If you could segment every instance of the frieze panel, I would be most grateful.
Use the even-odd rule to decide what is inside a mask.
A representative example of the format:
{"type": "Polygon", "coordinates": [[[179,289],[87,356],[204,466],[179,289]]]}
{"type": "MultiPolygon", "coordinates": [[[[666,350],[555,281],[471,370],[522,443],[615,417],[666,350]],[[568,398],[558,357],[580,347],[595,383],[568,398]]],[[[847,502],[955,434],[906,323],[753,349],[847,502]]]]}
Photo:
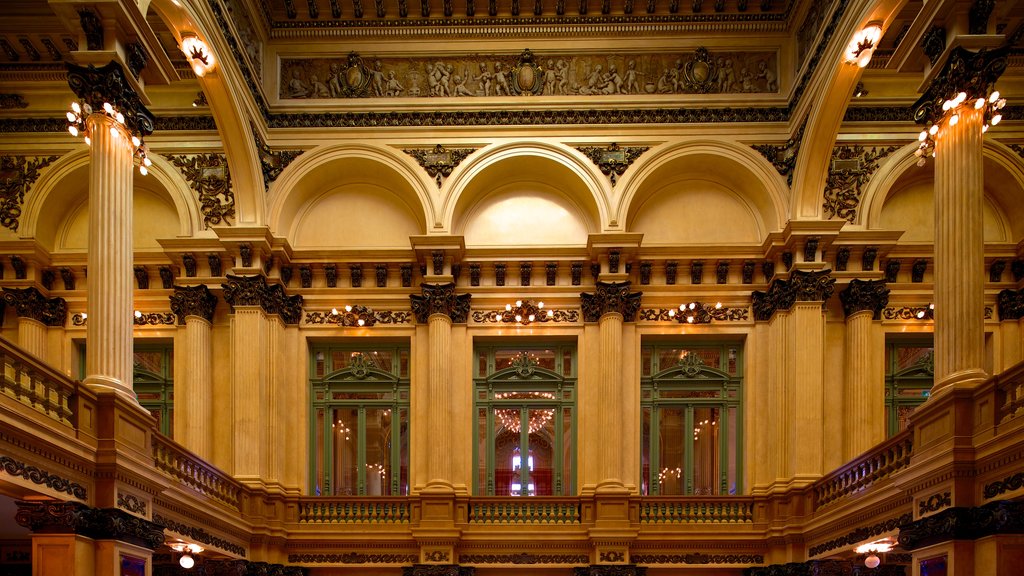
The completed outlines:
{"type": "Polygon", "coordinates": [[[923,516],[928,513],[937,511],[952,504],[951,498],[951,494],[949,491],[934,494],[925,500],[918,501],[919,510],[918,515],[923,516]]]}
{"type": "Polygon", "coordinates": [[[347,58],[281,58],[280,99],[305,99],[429,97],[469,97],[514,96],[518,94],[542,94],[548,96],[584,96],[719,93],[779,93],[777,53],[773,51],[747,52],[710,52],[703,47],[693,52],[623,55],[560,54],[556,56],[494,54],[469,54],[462,56],[410,57],[404,58],[349,54],[347,58]]]}
{"type": "Polygon", "coordinates": [[[318,554],[289,554],[288,563],[311,564],[409,564],[417,562],[419,558],[419,554],[380,554],[350,552],[346,553],[318,554]]]}
{"type": "Polygon", "coordinates": [[[885,520],[872,525],[858,528],[845,535],[811,547],[808,551],[809,556],[814,556],[840,548],[856,544],[882,534],[891,532],[904,525],[913,521],[913,514],[909,512],[898,517],[885,520]]]}
{"type": "Polygon", "coordinates": [[[239,42],[245,54],[248,58],[248,63],[257,77],[262,77],[262,64],[263,44],[251,20],[243,2],[239,0],[221,0],[229,15],[228,20],[237,32],[239,42]]]}
{"type": "Polygon", "coordinates": [[[229,224],[235,217],[235,200],[226,155],[218,153],[201,153],[188,155],[167,155],[168,160],[180,170],[198,196],[206,227],[222,223],[229,224]]]}
{"type": "Polygon", "coordinates": [[[163,526],[168,530],[184,536],[197,542],[218,548],[225,551],[245,558],[247,553],[245,548],[209,533],[205,529],[184,524],[158,514],[154,514],[153,517],[154,522],[163,526]]]}
{"type": "Polygon", "coordinates": [[[303,323],[309,325],[323,325],[358,326],[358,320],[361,316],[364,320],[364,325],[371,326],[375,324],[388,324],[395,325],[412,323],[414,314],[410,311],[374,310],[359,306],[353,306],[353,312],[343,313],[339,310],[338,314],[328,311],[307,311],[304,315],[303,323]],[[367,314],[372,316],[372,322],[367,318],[367,314]],[[357,308],[366,308],[361,313],[357,308]]]}
{"type": "MultiPolygon", "coordinates": [[[[489,323],[517,323],[513,316],[514,310],[510,311],[505,309],[494,309],[492,310],[472,310],[471,317],[474,323],[486,324],[489,323]]],[[[552,314],[550,316],[545,313],[537,313],[533,322],[548,323],[578,323],[580,319],[580,314],[579,310],[569,310],[549,309],[552,314]]]]}
{"type": "Polygon", "coordinates": [[[1024,534],[1024,503],[1009,501],[995,501],[980,507],[969,508],[963,507],[948,508],[930,516],[912,522],[902,523],[897,541],[904,550],[912,551],[926,546],[951,540],[972,540],[995,534],[1024,534]]]}
{"type": "Polygon", "coordinates": [[[0,456],[0,468],[6,474],[23,478],[36,484],[43,485],[58,492],[66,493],[75,498],[86,501],[87,495],[86,488],[77,483],[55,475],[31,465],[26,464],[7,456],[0,456]]]}
{"type": "Polygon", "coordinates": [[[588,554],[546,554],[518,553],[516,554],[484,554],[472,555],[460,554],[459,561],[465,564],[508,564],[519,565],[542,564],[587,564],[590,560],[588,554]]]}
{"type": "Polygon", "coordinates": [[[841,218],[853,223],[856,219],[864,187],[878,167],[879,162],[897,150],[898,146],[864,148],[860,146],[836,146],[833,150],[829,173],[826,180],[823,205],[824,213],[827,218],[841,218]]]}
{"type": "MultiPolygon", "coordinates": [[[[700,305],[701,313],[694,316],[694,323],[706,323],[712,320],[719,321],[747,321],[749,317],[749,308],[743,307],[722,307],[706,306],[700,305]]],[[[657,308],[653,309],[641,309],[638,314],[637,319],[641,321],[660,322],[666,322],[673,321],[687,323],[685,314],[680,313],[678,309],[657,308]]]]}
{"type": "Polygon", "coordinates": [[[738,564],[747,565],[764,563],[764,556],[760,554],[719,554],[688,553],[684,554],[631,554],[631,560],[637,564],[694,564],[698,565],[715,564],[738,564]]]}
{"type": "Polygon", "coordinates": [[[110,539],[124,541],[151,549],[155,549],[164,543],[164,532],[161,524],[143,519],[116,508],[97,509],[76,502],[17,502],[18,511],[15,517],[16,522],[36,533],[73,533],[96,539],[110,539]]]}
{"type": "Polygon", "coordinates": [[[983,494],[986,499],[990,499],[1005,493],[1017,490],[1024,486],[1024,472],[1019,472],[1000,480],[998,480],[985,485],[983,489],[983,494]]]}
{"type": "Polygon", "coordinates": [[[130,513],[135,514],[146,515],[147,511],[147,502],[136,495],[124,492],[118,492],[117,499],[117,506],[122,509],[130,513]]]}
{"type": "Polygon", "coordinates": [[[14,156],[0,156],[0,224],[13,231],[17,231],[25,195],[40,175],[39,171],[57,160],[58,156],[38,157],[14,156]]]}

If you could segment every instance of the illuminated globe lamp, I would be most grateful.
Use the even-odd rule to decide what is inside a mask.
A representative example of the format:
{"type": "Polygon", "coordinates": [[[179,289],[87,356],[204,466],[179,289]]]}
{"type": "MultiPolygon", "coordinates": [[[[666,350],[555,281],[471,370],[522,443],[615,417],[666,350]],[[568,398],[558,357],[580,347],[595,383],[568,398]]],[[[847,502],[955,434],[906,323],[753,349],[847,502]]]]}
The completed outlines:
{"type": "Polygon", "coordinates": [[[208,46],[197,36],[191,33],[187,33],[182,36],[181,48],[197,77],[203,77],[214,69],[215,65],[215,60],[208,46]]]}
{"type": "MultiPolygon", "coordinates": [[[[702,303],[698,302],[682,303],[678,308],[678,312],[674,309],[669,309],[668,314],[669,318],[673,318],[682,323],[696,324],[709,323],[713,318],[711,310],[702,303]]],[[[720,310],[724,307],[721,302],[716,302],[712,310],[720,310]]]]}
{"type": "Polygon", "coordinates": [[[855,65],[861,68],[866,67],[869,63],[874,51],[877,47],[882,35],[882,30],[880,22],[870,22],[862,29],[855,34],[848,45],[844,54],[844,59],[847,64],[855,65]]]}
{"type": "Polygon", "coordinates": [[[195,567],[195,555],[203,552],[204,548],[197,544],[182,542],[174,542],[167,544],[171,549],[181,554],[179,561],[180,567],[187,570],[195,567]]]}
{"type": "Polygon", "coordinates": [[[875,569],[881,564],[881,560],[878,554],[884,554],[890,552],[893,547],[893,542],[891,538],[884,538],[865,544],[861,545],[855,548],[856,554],[867,554],[864,563],[867,568],[871,569],[875,569]]]}

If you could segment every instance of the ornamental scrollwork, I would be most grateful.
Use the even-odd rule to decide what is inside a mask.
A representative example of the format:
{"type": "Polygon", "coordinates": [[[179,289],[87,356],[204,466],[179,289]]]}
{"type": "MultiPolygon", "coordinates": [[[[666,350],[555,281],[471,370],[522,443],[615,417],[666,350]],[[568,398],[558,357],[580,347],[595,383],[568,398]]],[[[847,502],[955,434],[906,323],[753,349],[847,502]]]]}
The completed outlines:
{"type": "MultiPolygon", "coordinates": [[[[516,323],[515,319],[509,316],[509,311],[504,309],[496,309],[494,310],[472,310],[472,317],[473,322],[482,324],[491,323],[516,323]]],[[[534,322],[549,323],[574,323],[579,322],[580,314],[578,310],[569,310],[551,309],[552,316],[549,316],[545,313],[536,315],[534,322]]]]}
{"type": "Polygon", "coordinates": [[[1024,532],[1024,503],[1012,501],[994,501],[979,507],[957,507],[949,508],[918,520],[901,525],[898,538],[899,545],[905,550],[911,551],[938,543],[954,540],[973,540],[995,534],[1019,534],[1024,532]]]}
{"type": "Polygon", "coordinates": [[[17,231],[25,195],[38,178],[41,170],[57,160],[58,156],[38,157],[14,156],[0,156],[0,224],[13,231],[17,231]]]}
{"type": "Polygon", "coordinates": [[[642,292],[630,292],[631,283],[627,281],[623,282],[608,282],[598,281],[595,286],[595,293],[581,293],[582,311],[585,322],[596,322],[604,315],[610,313],[619,313],[625,322],[635,322],[641,304],[642,292]]]}
{"type": "Polygon", "coordinates": [[[419,323],[426,323],[430,315],[441,314],[449,317],[453,323],[463,323],[467,322],[470,310],[471,294],[455,294],[455,283],[437,284],[429,284],[425,283],[421,285],[422,295],[411,294],[410,298],[412,311],[419,323]]]}
{"type": "Polygon", "coordinates": [[[806,118],[795,134],[782,145],[763,144],[759,145],[753,145],[752,148],[764,156],[782,176],[787,177],[787,185],[791,186],[800,147],[803,140],[803,135],[807,122],[806,118]]]}
{"type": "Polygon", "coordinates": [[[0,456],[0,468],[6,474],[23,478],[36,484],[43,485],[55,491],[66,493],[75,498],[82,500],[87,498],[86,488],[80,484],[55,475],[31,465],[13,459],[7,456],[0,456]]]}
{"type": "Polygon", "coordinates": [[[184,325],[187,316],[198,316],[209,322],[212,322],[218,299],[208,288],[205,284],[194,286],[174,286],[174,292],[169,296],[171,311],[177,316],[179,325],[184,325]]]}
{"type": "Polygon", "coordinates": [[[117,496],[117,506],[122,509],[130,513],[145,515],[147,510],[147,502],[133,494],[123,492],[119,492],[117,496]]]}
{"type": "Polygon", "coordinates": [[[832,550],[853,545],[885,533],[891,532],[912,521],[914,516],[910,511],[898,517],[888,519],[869,526],[860,527],[844,535],[809,548],[808,555],[813,557],[832,550]]]}
{"type": "Polygon", "coordinates": [[[635,554],[631,556],[631,560],[638,564],[694,564],[698,565],[711,564],[740,564],[747,565],[764,563],[764,556],[760,554],[718,554],[689,553],[685,554],[635,554]]]}
{"type": "MultiPolygon", "coordinates": [[[[696,303],[704,313],[699,314],[700,319],[706,319],[704,323],[712,321],[745,321],[749,319],[749,307],[724,307],[705,306],[701,303],[696,303]]],[[[680,314],[677,308],[655,308],[651,309],[640,309],[637,319],[642,321],[661,322],[675,321],[682,323],[688,323],[685,314],[680,314]]],[[[693,323],[702,323],[695,314],[693,323]]]]}
{"type": "Polygon", "coordinates": [[[155,513],[153,517],[154,522],[163,526],[169,531],[179,534],[197,542],[218,548],[228,552],[245,558],[247,553],[244,547],[228,541],[222,538],[213,535],[202,528],[187,525],[155,513]]]}
{"type": "Polygon", "coordinates": [[[621,147],[615,142],[606,147],[577,147],[579,151],[585,155],[607,176],[614,187],[618,180],[634,161],[650,148],[648,147],[621,147]]]}
{"type": "Polygon", "coordinates": [[[983,489],[983,494],[986,499],[990,499],[1005,493],[1017,490],[1024,486],[1024,472],[1019,472],[1003,479],[995,481],[985,485],[983,489]]]}
{"type": "Polygon", "coordinates": [[[285,150],[275,151],[266,143],[262,139],[255,125],[252,125],[252,131],[261,165],[265,187],[265,191],[269,191],[269,187],[280,175],[290,163],[304,152],[301,150],[285,150]]]}
{"type": "Polygon", "coordinates": [[[861,146],[838,146],[833,149],[832,159],[825,186],[823,207],[826,218],[841,218],[853,223],[856,219],[864,187],[878,168],[879,162],[897,150],[897,146],[865,148],[861,146]]]}
{"type": "Polygon", "coordinates": [[[866,280],[853,279],[847,288],[839,293],[846,317],[861,311],[871,311],[874,320],[880,320],[882,311],[888,303],[890,290],[887,288],[885,280],[866,280]]]}
{"type": "Polygon", "coordinates": [[[930,320],[934,318],[934,309],[929,305],[924,306],[886,307],[882,313],[882,317],[886,320],[930,320]]]}
{"type": "Polygon", "coordinates": [[[226,155],[217,153],[201,153],[188,155],[167,155],[168,160],[180,170],[198,196],[205,225],[230,224],[235,217],[235,199],[226,155]]]}
{"type": "Polygon", "coordinates": [[[520,565],[543,564],[585,564],[589,562],[589,556],[585,554],[544,554],[519,553],[515,554],[493,554],[471,555],[460,554],[459,559],[462,564],[507,564],[520,565]]]}
{"type": "Polygon", "coordinates": [[[124,123],[130,133],[140,133],[144,136],[152,134],[154,127],[154,117],[143,104],[139,96],[127,81],[122,66],[115,61],[98,68],[93,65],[84,67],[66,62],[69,86],[79,99],[90,106],[94,110],[100,111],[104,109],[104,104],[108,103],[124,115],[124,123]]]}
{"type": "Polygon", "coordinates": [[[35,287],[21,288],[3,288],[3,302],[14,307],[19,318],[30,318],[42,323],[47,326],[63,326],[67,318],[67,302],[62,298],[48,298],[44,296],[35,287]]]}
{"type": "Polygon", "coordinates": [[[438,188],[442,186],[443,182],[449,177],[454,169],[467,157],[477,149],[473,148],[456,148],[448,149],[438,143],[433,149],[406,149],[402,151],[413,157],[427,172],[435,181],[438,188]]]}
{"type": "MultiPolygon", "coordinates": [[[[358,317],[340,313],[335,314],[331,311],[307,311],[304,316],[303,323],[307,324],[318,325],[336,324],[342,326],[358,326],[358,317]]],[[[411,323],[414,315],[409,311],[374,310],[367,308],[373,319],[373,323],[394,325],[411,323]]],[[[368,320],[364,325],[372,325],[368,320]]],[[[353,306],[354,311],[357,306],[353,306]]]]}
{"type": "Polygon", "coordinates": [[[28,103],[24,99],[22,95],[14,93],[5,93],[0,95],[0,109],[19,109],[28,107],[28,103]]]}
{"type": "Polygon", "coordinates": [[[17,502],[18,510],[15,517],[16,522],[36,533],[72,533],[96,539],[117,540],[145,547],[154,550],[164,543],[164,528],[161,524],[138,517],[116,508],[93,508],[77,502],[17,502]]]}
{"type": "MultiPolygon", "coordinates": [[[[419,561],[419,556],[415,554],[372,554],[352,552],[336,554],[289,554],[288,563],[313,564],[397,564],[410,564],[419,561]]],[[[461,557],[462,561],[466,559],[461,557]]]]}
{"type": "Polygon", "coordinates": [[[934,494],[925,500],[918,501],[919,512],[918,515],[923,516],[928,513],[937,511],[952,504],[951,494],[948,490],[944,492],[934,494]]]}

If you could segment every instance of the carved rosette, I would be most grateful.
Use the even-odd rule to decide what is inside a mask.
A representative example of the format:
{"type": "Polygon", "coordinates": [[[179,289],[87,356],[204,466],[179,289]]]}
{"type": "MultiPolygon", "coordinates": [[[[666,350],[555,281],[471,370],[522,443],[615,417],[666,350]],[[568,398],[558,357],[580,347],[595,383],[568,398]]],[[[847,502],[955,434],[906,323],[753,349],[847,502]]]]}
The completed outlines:
{"type": "Polygon", "coordinates": [[[93,110],[102,111],[104,103],[109,103],[125,116],[125,125],[130,133],[140,133],[144,136],[152,134],[154,127],[154,117],[143,104],[139,96],[129,84],[120,65],[116,61],[113,61],[97,69],[93,64],[85,67],[67,63],[68,83],[72,90],[81,101],[91,106],[93,110]]]}
{"type": "Polygon", "coordinates": [[[435,314],[442,314],[449,317],[453,323],[467,323],[470,309],[471,294],[455,294],[455,282],[443,284],[421,284],[422,295],[411,294],[410,298],[412,310],[418,322],[426,323],[429,317],[435,314]]]}
{"type": "Polygon", "coordinates": [[[1024,290],[1017,290],[1005,289],[998,294],[997,303],[998,314],[1000,320],[1019,320],[1024,317],[1024,290]]]}
{"type": "Polygon", "coordinates": [[[938,123],[945,113],[942,106],[945,101],[954,98],[961,92],[966,93],[968,103],[980,97],[987,97],[991,87],[1007,68],[1010,46],[1006,45],[996,49],[973,52],[959,46],[953,48],[944,67],[929,85],[928,89],[913,106],[914,121],[919,124],[938,123]]]}
{"type": "Polygon", "coordinates": [[[302,295],[287,296],[283,286],[279,284],[268,285],[264,276],[245,276],[227,275],[228,282],[222,285],[224,292],[224,299],[233,309],[237,306],[259,306],[268,314],[278,314],[286,324],[298,324],[301,319],[303,299],[302,295]]]}
{"type": "Polygon", "coordinates": [[[866,280],[853,279],[848,287],[839,294],[846,317],[861,311],[872,311],[873,320],[880,320],[882,311],[888,303],[890,290],[886,286],[885,280],[866,280]]]}
{"type": "Polygon", "coordinates": [[[755,321],[768,321],[777,310],[789,310],[796,301],[809,301],[826,303],[834,290],[835,279],[830,276],[831,270],[813,272],[796,270],[791,273],[789,280],[775,279],[766,292],[756,291],[752,292],[755,321]]]}
{"type": "Polygon", "coordinates": [[[67,302],[62,298],[46,298],[34,286],[22,289],[12,288],[4,288],[3,302],[14,307],[19,318],[30,318],[49,326],[63,326],[67,317],[67,302]]]}
{"type": "Polygon", "coordinates": [[[630,292],[630,282],[604,282],[600,281],[596,283],[594,294],[581,293],[582,311],[585,322],[597,322],[604,314],[615,313],[621,314],[625,322],[634,322],[641,305],[642,292],[630,292]]]}
{"type": "Polygon", "coordinates": [[[197,286],[174,286],[174,291],[170,296],[170,306],[173,313],[177,315],[179,325],[184,325],[186,316],[198,316],[211,323],[218,299],[214,294],[210,292],[205,283],[197,286]]]}
{"type": "Polygon", "coordinates": [[[34,533],[72,533],[96,539],[122,541],[152,549],[156,549],[164,543],[164,531],[163,526],[114,508],[106,509],[92,508],[83,504],[74,502],[51,502],[17,502],[18,510],[14,519],[18,524],[29,529],[34,533]]]}

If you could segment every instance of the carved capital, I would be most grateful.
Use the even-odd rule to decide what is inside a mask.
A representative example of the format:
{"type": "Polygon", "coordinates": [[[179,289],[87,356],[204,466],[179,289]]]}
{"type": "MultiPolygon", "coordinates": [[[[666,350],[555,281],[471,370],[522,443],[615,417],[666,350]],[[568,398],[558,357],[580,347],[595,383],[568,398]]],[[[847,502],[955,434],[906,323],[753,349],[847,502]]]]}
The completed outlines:
{"type": "Polygon", "coordinates": [[[788,310],[798,301],[826,302],[834,290],[835,279],[830,276],[831,270],[812,272],[796,270],[792,272],[789,280],[774,279],[767,292],[757,291],[752,292],[755,321],[768,321],[777,310],[788,310]]]}
{"type": "Polygon", "coordinates": [[[429,284],[423,283],[421,287],[422,295],[411,294],[410,298],[412,310],[416,317],[418,322],[425,323],[431,315],[442,314],[449,317],[453,323],[465,323],[468,319],[472,294],[455,294],[455,283],[437,284],[429,284]]]}
{"type": "Polygon", "coordinates": [[[919,124],[937,123],[945,113],[942,106],[945,101],[955,98],[960,92],[966,93],[968,103],[980,97],[987,97],[991,87],[999,78],[1007,67],[1007,56],[1011,47],[1007,45],[996,49],[973,52],[959,46],[953,48],[944,67],[932,81],[926,91],[913,106],[915,122],[919,124]]]}
{"type": "Polygon", "coordinates": [[[259,306],[268,314],[278,314],[286,324],[298,324],[301,318],[303,299],[302,295],[288,296],[285,291],[283,286],[279,284],[268,285],[264,276],[239,276],[227,274],[228,283],[222,284],[224,291],[224,299],[233,309],[237,306],[259,306]]]}
{"type": "Polygon", "coordinates": [[[140,133],[144,136],[151,134],[154,129],[154,117],[143,104],[139,96],[128,82],[120,64],[113,61],[97,69],[93,64],[85,67],[67,63],[68,84],[77,97],[96,111],[102,111],[104,103],[108,103],[124,115],[124,123],[130,133],[140,133]]]}
{"type": "Polygon", "coordinates": [[[622,315],[624,322],[635,322],[641,303],[642,292],[630,292],[630,282],[606,282],[598,281],[595,287],[595,293],[581,293],[582,309],[585,322],[596,322],[604,315],[610,313],[618,313],[622,315]]]}
{"type": "Polygon", "coordinates": [[[198,316],[208,321],[212,321],[218,298],[204,285],[197,286],[174,286],[174,291],[170,296],[170,306],[173,313],[177,315],[179,325],[184,325],[186,316],[198,316]]]}
{"type": "Polygon", "coordinates": [[[67,317],[67,302],[62,298],[46,298],[34,286],[22,289],[12,288],[4,288],[3,301],[7,304],[14,306],[19,318],[30,318],[38,321],[48,326],[63,326],[67,317]]]}
{"type": "Polygon", "coordinates": [[[95,539],[116,540],[154,549],[165,543],[163,526],[115,508],[98,509],[74,502],[51,502],[17,502],[18,510],[14,521],[36,533],[78,534],[95,539]]]}
{"type": "Polygon", "coordinates": [[[1005,289],[998,294],[997,303],[998,314],[1000,320],[1019,320],[1024,317],[1024,290],[1017,290],[1005,289]]]}
{"type": "Polygon", "coordinates": [[[846,317],[861,311],[872,311],[873,319],[880,320],[882,311],[888,303],[890,289],[887,288],[884,280],[866,280],[853,279],[848,287],[839,294],[846,317]]]}

